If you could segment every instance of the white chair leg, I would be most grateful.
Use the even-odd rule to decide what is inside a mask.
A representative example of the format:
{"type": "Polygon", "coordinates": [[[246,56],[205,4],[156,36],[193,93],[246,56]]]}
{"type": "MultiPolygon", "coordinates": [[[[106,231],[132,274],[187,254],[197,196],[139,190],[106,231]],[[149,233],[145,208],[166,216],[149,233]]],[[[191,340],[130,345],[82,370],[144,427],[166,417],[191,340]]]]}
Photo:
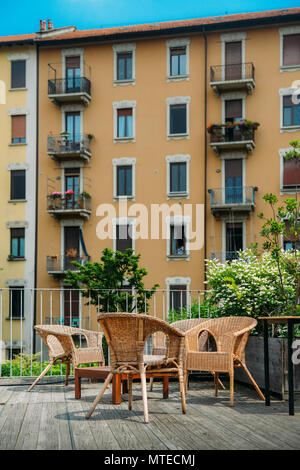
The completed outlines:
{"type": "Polygon", "coordinates": [[[53,364],[51,361],[45,369],[44,369],[40,375],[29,388],[27,391],[30,392],[33,388],[48,371],[49,371],[53,364]]]}
{"type": "Polygon", "coordinates": [[[95,399],[92,406],[86,416],[86,420],[87,418],[88,420],[94,411],[97,405],[104,393],[109,384],[113,377],[113,373],[111,372],[106,379],[104,383],[103,387],[95,399]]]}

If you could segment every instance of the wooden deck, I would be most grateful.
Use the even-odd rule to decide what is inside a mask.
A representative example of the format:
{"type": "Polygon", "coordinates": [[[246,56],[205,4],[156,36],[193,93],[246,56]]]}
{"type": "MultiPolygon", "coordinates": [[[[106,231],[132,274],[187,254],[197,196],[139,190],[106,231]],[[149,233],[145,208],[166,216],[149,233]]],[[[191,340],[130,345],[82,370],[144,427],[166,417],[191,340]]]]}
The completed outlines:
{"type": "Polygon", "coordinates": [[[90,450],[94,449],[111,450],[192,450],[233,449],[237,450],[258,449],[300,449],[300,398],[296,403],[296,416],[289,416],[287,402],[273,401],[270,407],[266,407],[253,391],[246,386],[236,385],[234,409],[229,406],[229,392],[221,390],[217,399],[214,395],[214,386],[212,381],[192,381],[187,397],[187,415],[182,415],[177,382],[170,382],[170,395],[168,400],[162,400],[162,383],[155,382],[153,392],[148,392],[150,424],[144,424],[143,419],[140,383],[134,383],[133,411],[128,411],[126,397],[121,405],[111,405],[111,389],[106,393],[89,421],[85,420],[85,415],[102,384],[82,381],[82,397],[79,401],[74,399],[74,380],[66,388],[63,383],[37,386],[31,393],[26,392],[28,385],[23,382],[12,379],[0,379],[0,449],[38,449],[42,450],[67,449],[90,450]]]}

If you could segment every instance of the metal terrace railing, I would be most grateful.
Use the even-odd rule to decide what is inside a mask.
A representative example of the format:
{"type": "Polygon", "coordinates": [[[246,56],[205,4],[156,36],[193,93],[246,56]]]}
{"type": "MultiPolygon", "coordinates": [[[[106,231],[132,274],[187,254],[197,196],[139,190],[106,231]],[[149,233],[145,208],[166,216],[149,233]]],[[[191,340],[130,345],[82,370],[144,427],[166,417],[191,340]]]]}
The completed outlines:
{"type": "MultiPolygon", "coordinates": [[[[173,285],[168,289],[155,291],[149,299],[151,291],[145,290],[139,296],[130,289],[112,290],[107,289],[91,291],[89,298],[84,297],[81,291],[67,287],[63,289],[32,289],[20,286],[0,289],[0,378],[39,375],[48,359],[48,353],[40,337],[36,333],[33,326],[38,324],[57,325],[65,325],[98,331],[97,312],[102,311],[128,311],[134,313],[145,313],[171,322],[182,318],[199,317],[204,316],[202,305],[205,291],[199,290],[191,290],[180,285],[173,285]],[[94,300],[93,305],[88,301],[92,296],[94,300]],[[114,299],[117,294],[118,300],[114,299]]],[[[76,338],[79,345],[84,346],[83,337],[76,338]]],[[[60,366],[59,375],[63,375],[63,366],[60,366]]],[[[148,341],[148,351],[151,345],[148,341]]]]}

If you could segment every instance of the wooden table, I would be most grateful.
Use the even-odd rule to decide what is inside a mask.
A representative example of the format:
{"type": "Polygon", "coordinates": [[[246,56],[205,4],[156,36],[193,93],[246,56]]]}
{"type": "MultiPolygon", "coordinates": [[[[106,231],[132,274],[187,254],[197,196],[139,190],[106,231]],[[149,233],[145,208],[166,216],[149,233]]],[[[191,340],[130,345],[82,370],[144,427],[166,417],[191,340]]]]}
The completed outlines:
{"type": "MultiPolygon", "coordinates": [[[[75,368],[74,372],[75,378],[75,398],[80,400],[81,396],[81,378],[86,378],[101,379],[105,380],[109,373],[111,369],[109,366],[104,366],[102,367],[89,367],[75,368]]],[[[115,374],[112,381],[112,404],[121,404],[121,384],[123,393],[127,393],[127,374],[115,374]]],[[[164,400],[168,398],[168,394],[169,378],[167,375],[163,375],[163,396],[164,400]]],[[[132,379],[140,379],[140,374],[134,374],[132,379]]],[[[153,377],[153,374],[146,374],[146,378],[153,377]]],[[[162,375],[156,374],[155,373],[155,377],[162,377],[162,375]]]]}
{"type": "Polygon", "coordinates": [[[268,333],[268,328],[269,324],[280,324],[287,323],[288,327],[288,377],[289,399],[289,415],[294,415],[294,388],[293,365],[292,358],[293,350],[292,346],[294,333],[294,324],[300,324],[300,316],[274,316],[272,317],[263,317],[259,318],[264,322],[264,359],[265,381],[265,402],[266,406],[270,406],[270,391],[269,368],[269,356],[268,333]]]}

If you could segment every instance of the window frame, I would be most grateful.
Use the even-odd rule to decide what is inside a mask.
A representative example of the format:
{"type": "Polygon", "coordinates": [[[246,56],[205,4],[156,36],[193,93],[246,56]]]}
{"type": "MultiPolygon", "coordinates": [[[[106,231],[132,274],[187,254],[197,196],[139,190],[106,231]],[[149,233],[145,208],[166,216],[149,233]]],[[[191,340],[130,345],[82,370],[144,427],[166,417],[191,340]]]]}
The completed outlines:
{"type": "Polygon", "coordinates": [[[10,172],[10,201],[15,201],[13,202],[22,201],[26,201],[26,169],[25,169],[21,168],[23,169],[11,169],[10,172]],[[13,195],[13,177],[16,172],[23,172],[24,174],[24,197],[22,198],[16,198],[12,197],[13,195]]]}
{"type": "Polygon", "coordinates": [[[168,316],[169,311],[171,310],[170,301],[170,296],[171,286],[179,286],[183,285],[186,286],[186,302],[187,300],[186,307],[187,311],[189,311],[191,306],[191,288],[190,290],[191,282],[191,278],[189,277],[168,277],[170,278],[166,278],[167,294],[167,310],[166,315],[168,316]]]}
{"type": "Polygon", "coordinates": [[[183,198],[188,199],[190,198],[190,163],[191,159],[190,155],[176,154],[178,155],[172,155],[166,156],[166,163],[167,167],[166,169],[167,177],[166,184],[167,194],[166,193],[167,199],[175,198],[173,199],[179,199],[183,198]],[[186,163],[186,192],[171,192],[171,165],[174,163],[186,163]]]}
{"type": "Polygon", "coordinates": [[[190,106],[191,98],[188,96],[178,96],[166,99],[167,109],[167,140],[175,139],[173,140],[190,139],[190,106]],[[170,130],[171,118],[171,107],[178,105],[186,105],[186,132],[184,133],[171,134],[170,130]]]}
{"type": "Polygon", "coordinates": [[[135,200],[135,178],[136,164],[136,160],[135,158],[131,158],[123,157],[125,158],[121,158],[113,159],[112,164],[113,162],[113,197],[114,201],[121,200],[135,200]],[[118,167],[120,167],[121,166],[127,166],[132,168],[132,194],[130,195],[126,195],[122,196],[118,195],[118,167]]]}
{"type": "Polygon", "coordinates": [[[15,260],[16,259],[25,259],[25,227],[11,227],[10,230],[10,256],[13,256],[15,260]],[[17,249],[18,253],[17,255],[13,254],[13,239],[17,239],[17,243],[18,245],[17,249]],[[23,231],[23,234],[18,236],[13,236],[13,231],[23,231]],[[20,253],[21,244],[20,240],[23,239],[23,246],[24,252],[22,256],[20,253]]]}
{"type": "Polygon", "coordinates": [[[166,69],[167,83],[172,82],[177,82],[190,79],[190,38],[177,38],[175,39],[171,39],[166,41],[166,69]],[[186,49],[186,73],[182,75],[171,75],[171,49],[179,48],[184,46],[186,49]]]}
{"type": "MultiPolygon", "coordinates": [[[[283,105],[284,97],[288,96],[292,96],[298,89],[299,88],[291,87],[289,88],[285,88],[279,89],[280,105],[280,131],[281,133],[287,131],[287,132],[300,129],[300,123],[296,125],[284,126],[283,116],[284,112],[284,107],[283,105]]],[[[300,107],[300,102],[299,105],[300,107]]]]}
{"type": "Polygon", "coordinates": [[[190,216],[185,216],[178,215],[172,217],[167,215],[166,220],[167,229],[166,232],[166,237],[167,247],[166,245],[167,259],[168,261],[173,260],[184,260],[189,261],[190,259],[189,238],[190,240],[190,216]],[[171,226],[184,226],[185,250],[185,254],[172,254],[172,240],[171,238],[172,232],[171,226]]]}
{"type": "Polygon", "coordinates": [[[114,86],[118,86],[135,85],[136,81],[136,43],[124,43],[122,44],[116,44],[112,46],[114,55],[114,77],[113,75],[114,82],[114,86]],[[118,79],[118,53],[132,53],[132,78],[128,79],[118,79]]]}
{"type": "MultiPolygon", "coordinates": [[[[290,187],[284,187],[283,183],[284,179],[284,155],[288,152],[292,150],[291,146],[290,148],[280,149],[278,151],[279,156],[280,160],[280,195],[291,194],[296,194],[296,186],[290,187]]],[[[299,190],[300,188],[300,182],[299,184],[299,190]]]]}
{"type": "Polygon", "coordinates": [[[11,320],[23,320],[25,319],[24,310],[25,290],[25,286],[9,286],[9,314],[8,318],[11,320]],[[13,301],[12,296],[13,298],[13,292],[19,292],[21,296],[21,301],[20,305],[22,305],[21,312],[20,310],[19,315],[14,315],[12,311],[12,307],[13,301]]]}
{"type": "Polygon", "coordinates": [[[123,142],[135,142],[136,140],[136,101],[129,101],[125,100],[125,101],[118,102],[114,102],[113,104],[114,120],[113,124],[114,126],[114,143],[123,142]],[[132,110],[132,136],[126,137],[119,137],[118,134],[118,110],[125,109],[129,109],[131,108],[132,110]]]}
{"type": "Polygon", "coordinates": [[[120,218],[116,218],[112,219],[113,233],[113,251],[116,251],[117,243],[117,226],[124,225],[130,226],[131,227],[132,239],[132,245],[133,255],[135,252],[135,244],[136,224],[136,219],[134,218],[122,217],[120,218]]]}
{"type": "Polygon", "coordinates": [[[27,85],[27,60],[24,58],[16,58],[12,60],[11,61],[11,72],[10,89],[11,91],[18,90],[25,90],[27,85]],[[23,62],[24,64],[24,84],[21,86],[13,86],[13,64],[17,63],[15,62],[23,62]]]}
{"type": "Polygon", "coordinates": [[[280,72],[284,72],[289,71],[293,72],[294,71],[300,70],[300,64],[290,65],[284,65],[283,62],[283,57],[284,59],[283,52],[283,40],[284,36],[291,35],[300,34],[300,26],[293,26],[289,27],[279,28],[278,33],[279,31],[280,41],[280,46],[279,50],[280,56],[279,60],[280,62],[280,72]]]}

